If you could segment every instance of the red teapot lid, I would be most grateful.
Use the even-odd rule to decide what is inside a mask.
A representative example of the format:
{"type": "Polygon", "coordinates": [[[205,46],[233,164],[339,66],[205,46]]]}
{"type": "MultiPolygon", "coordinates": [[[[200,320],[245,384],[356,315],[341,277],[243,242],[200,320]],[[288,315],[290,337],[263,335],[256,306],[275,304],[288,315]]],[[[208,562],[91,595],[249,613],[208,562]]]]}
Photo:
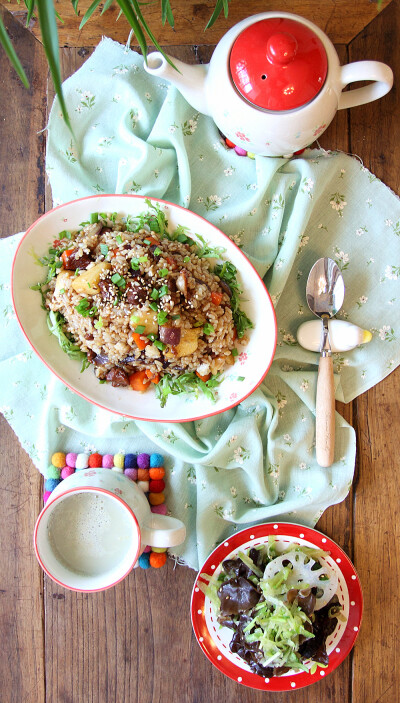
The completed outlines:
{"type": "Polygon", "coordinates": [[[295,20],[282,17],[263,19],[247,27],[236,39],[231,50],[230,59],[230,70],[232,79],[238,91],[247,101],[260,108],[273,111],[283,111],[296,109],[313,100],[322,88],[327,74],[328,64],[325,48],[318,36],[306,25],[295,20]]]}

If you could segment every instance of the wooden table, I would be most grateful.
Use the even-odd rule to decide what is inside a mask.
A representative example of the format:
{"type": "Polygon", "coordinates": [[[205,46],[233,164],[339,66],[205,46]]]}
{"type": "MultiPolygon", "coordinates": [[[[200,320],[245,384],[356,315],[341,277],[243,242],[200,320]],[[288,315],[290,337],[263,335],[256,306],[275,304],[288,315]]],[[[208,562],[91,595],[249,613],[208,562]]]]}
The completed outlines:
{"type": "MultiPolygon", "coordinates": [[[[339,543],[356,565],[363,586],[365,605],[362,629],[353,652],[333,674],[308,689],[270,696],[241,687],[223,676],[204,657],[192,633],[189,612],[190,596],[195,574],[191,570],[168,563],[167,567],[149,572],[138,569],[113,590],[92,595],[70,593],[43,576],[32,550],[32,530],[42,503],[42,480],[5,420],[1,420],[0,528],[1,562],[0,587],[1,607],[0,703],[157,703],[171,700],[182,703],[289,701],[296,703],[395,703],[400,700],[399,637],[400,531],[396,513],[400,498],[398,445],[400,408],[400,369],[349,405],[337,408],[354,427],[357,435],[356,471],[352,489],[346,500],[326,511],[317,527],[339,543]]],[[[400,193],[400,100],[397,85],[400,75],[400,3],[394,0],[378,14],[374,3],[300,2],[280,2],[281,10],[303,12],[327,31],[337,46],[342,63],[367,58],[387,62],[395,72],[395,87],[383,100],[339,114],[321,140],[321,145],[355,154],[396,193],[400,193]]],[[[0,49],[0,154],[1,230],[3,237],[25,228],[52,205],[45,178],[45,125],[52,96],[42,46],[20,23],[21,6],[11,4],[15,16],[0,7],[2,16],[27,71],[32,86],[29,91],[22,88],[0,49]]],[[[239,18],[232,2],[232,15],[209,34],[201,34],[212,3],[193,3],[176,2],[184,28],[162,38],[170,53],[187,61],[208,61],[213,47],[197,40],[214,42],[239,18]]],[[[61,35],[63,76],[67,77],[81,65],[101,35],[85,38],[71,30],[61,35]]],[[[271,3],[250,1],[241,12],[248,15],[271,7],[271,3]]],[[[113,34],[110,24],[102,32],[113,34]]]]}

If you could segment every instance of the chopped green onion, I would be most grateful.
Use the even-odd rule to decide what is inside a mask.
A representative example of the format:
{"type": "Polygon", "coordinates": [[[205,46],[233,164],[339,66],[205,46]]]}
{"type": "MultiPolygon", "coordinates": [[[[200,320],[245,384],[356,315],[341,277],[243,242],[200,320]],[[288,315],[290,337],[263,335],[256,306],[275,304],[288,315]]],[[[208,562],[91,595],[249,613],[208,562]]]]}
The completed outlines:
{"type": "Polygon", "coordinates": [[[163,351],[166,347],[166,344],[157,339],[153,341],[155,347],[156,346],[159,350],[163,351]]]}
{"type": "Polygon", "coordinates": [[[100,247],[101,254],[105,256],[106,257],[108,253],[109,249],[109,247],[105,244],[101,244],[100,247]]]}
{"type": "Polygon", "coordinates": [[[147,239],[144,239],[143,241],[145,244],[150,245],[151,243],[151,241],[147,239]]]}
{"type": "Polygon", "coordinates": [[[97,310],[96,306],[90,307],[91,303],[90,302],[87,298],[84,298],[80,300],[80,302],[75,307],[78,313],[84,317],[90,316],[94,316],[97,312],[97,310]]]}
{"type": "Polygon", "coordinates": [[[131,259],[131,268],[134,270],[138,270],[139,268],[139,260],[135,257],[131,259]]]}
{"type": "Polygon", "coordinates": [[[169,291],[167,285],[164,284],[159,290],[159,297],[162,297],[169,294],[169,291]]]}
{"type": "Polygon", "coordinates": [[[121,288],[125,288],[126,285],[126,281],[125,280],[119,273],[115,273],[112,277],[111,275],[111,281],[116,285],[121,288]]]}
{"type": "Polygon", "coordinates": [[[188,237],[183,233],[179,233],[177,237],[177,241],[184,243],[188,241],[188,237]]]}
{"type": "Polygon", "coordinates": [[[140,316],[136,315],[132,315],[130,319],[131,322],[135,324],[139,322],[140,320],[140,316]]]}
{"type": "Polygon", "coordinates": [[[160,311],[157,316],[157,321],[159,325],[163,325],[166,321],[168,317],[168,312],[164,311],[160,311]]]}
{"type": "Polygon", "coordinates": [[[155,252],[153,252],[155,256],[159,256],[161,254],[161,250],[158,246],[154,251],[155,252]]]}
{"type": "Polygon", "coordinates": [[[70,230],[64,230],[59,233],[59,237],[60,239],[64,239],[65,238],[69,240],[72,238],[72,234],[70,230]]]}
{"type": "Polygon", "coordinates": [[[146,255],[140,256],[138,259],[140,263],[143,263],[148,261],[148,258],[147,253],[146,255]]]}
{"type": "Polygon", "coordinates": [[[169,271],[167,268],[163,268],[159,270],[159,275],[160,277],[164,277],[168,275],[169,271]]]}
{"type": "Polygon", "coordinates": [[[156,312],[158,311],[158,307],[157,303],[153,301],[149,303],[149,307],[154,311],[156,312]]]}
{"type": "Polygon", "coordinates": [[[190,262],[190,256],[186,256],[183,258],[183,262],[186,263],[190,262]]]}
{"type": "Polygon", "coordinates": [[[98,222],[98,213],[96,212],[92,213],[91,212],[90,219],[90,224],[94,224],[98,222]]]}
{"type": "Polygon", "coordinates": [[[209,335],[211,335],[215,333],[215,329],[214,328],[210,323],[206,323],[203,327],[203,330],[204,334],[209,335]]]}
{"type": "Polygon", "coordinates": [[[135,333],[139,334],[143,334],[145,330],[145,325],[139,325],[134,329],[135,333]]]}
{"type": "Polygon", "coordinates": [[[150,296],[153,300],[157,300],[159,297],[159,291],[155,288],[154,287],[150,295],[150,296]]]}
{"type": "Polygon", "coordinates": [[[148,334],[147,337],[151,342],[153,342],[157,339],[156,335],[151,333],[152,334],[148,334]]]}
{"type": "Polygon", "coordinates": [[[233,348],[231,352],[232,356],[234,356],[234,357],[238,356],[238,350],[235,348],[233,348]]]}
{"type": "Polygon", "coordinates": [[[115,238],[117,243],[120,244],[122,244],[122,237],[121,235],[117,235],[115,238]]]}
{"type": "Polygon", "coordinates": [[[238,379],[236,380],[241,382],[245,380],[245,377],[244,376],[240,376],[237,378],[238,379]]]}
{"type": "Polygon", "coordinates": [[[63,288],[59,290],[60,294],[64,294],[65,293],[65,289],[63,288]]]}
{"type": "Polygon", "coordinates": [[[103,326],[103,321],[101,316],[99,316],[98,321],[97,319],[94,323],[94,327],[97,329],[101,329],[103,326]]]}

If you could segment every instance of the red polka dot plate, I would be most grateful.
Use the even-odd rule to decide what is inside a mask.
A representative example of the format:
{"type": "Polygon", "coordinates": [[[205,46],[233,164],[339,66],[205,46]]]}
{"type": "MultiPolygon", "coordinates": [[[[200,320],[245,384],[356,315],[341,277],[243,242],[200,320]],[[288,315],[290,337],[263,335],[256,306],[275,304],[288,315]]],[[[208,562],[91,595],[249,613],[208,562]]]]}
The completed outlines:
{"type": "Polygon", "coordinates": [[[234,534],[213,551],[200,570],[195,582],[191,602],[191,612],[192,624],[197,641],[205,654],[215,667],[231,679],[245,686],[265,691],[282,691],[295,690],[312,684],[326,676],[338,667],[350,652],[357,637],[361,622],[363,606],[362,590],[358,576],[351,561],[339,546],[317,530],[296,524],[276,522],[258,525],[234,534]],[[268,542],[268,535],[274,535],[279,549],[283,550],[293,543],[325,550],[330,555],[320,559],[321,563],[334,570],[338,579],[338,588],[337,593],[345,620],[339,620],[333,633],[327,638],[326,647],[330,658],[327,668],[313,667],[307,672],[289,672],[283,676],[267,678],[254,673],[243,659],[229,650],[229,643],[232,637],[232,630],[219,625],[209,599],[199,587],[199,582],[207,583],[201,577],[202,572],[211,576],[220,572],[222,561],[228,558],[233,558],[237,553],[268,542]]]}

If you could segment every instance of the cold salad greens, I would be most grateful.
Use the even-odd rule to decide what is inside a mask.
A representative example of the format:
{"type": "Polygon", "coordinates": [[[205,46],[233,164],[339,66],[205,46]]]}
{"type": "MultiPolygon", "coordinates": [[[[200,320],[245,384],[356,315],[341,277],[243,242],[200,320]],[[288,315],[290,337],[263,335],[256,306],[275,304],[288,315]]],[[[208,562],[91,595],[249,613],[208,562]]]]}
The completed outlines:
{"type": "Polygon", "coordinates": [[[265,677],[280,676],[292,670],[314,673],[317,667],[327,667],[329,659],[326,649],[326,640],[335,630],[338,620],[344,617],[336,594],[338,583],[336,573],[320,560],[329,554],[321,550],[293,544],[286,550],[278,552],[276,541],[271,536],[267,545],[258,546],[222,562],[222,570],[211,577],[202,573],[203,584],[199,579],[198,585],[211,602],[217,619],[221,626],[230,628],[233,632],[229,649],[246,661],[253,672],[265,677]]]}

